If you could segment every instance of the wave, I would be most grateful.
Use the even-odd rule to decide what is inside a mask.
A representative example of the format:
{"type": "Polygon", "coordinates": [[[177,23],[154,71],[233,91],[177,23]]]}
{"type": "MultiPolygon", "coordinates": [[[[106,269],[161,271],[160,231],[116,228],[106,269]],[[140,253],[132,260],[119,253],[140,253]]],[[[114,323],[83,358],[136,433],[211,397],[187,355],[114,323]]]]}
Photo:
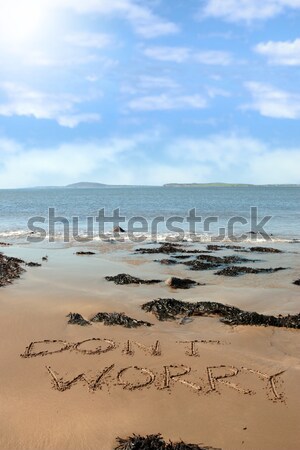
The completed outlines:
{"type": "Polygon", "coordinates": [[[205,233],[199,233],[193,234],[186,232],[181,234],[166,232],[161,232],[156,234],[148,233],[119,233],[106,232],[99,236],[98,234],[92,235],[87,235],[83,232],[75,236],[64,236],[63,231],[57,231],[54,235],[34,233],[28,230],[21,229],[19,230],[12,230],[0,231],[0,239],[4,239],[12,243],[15,241],[19,242],[34,243],[46,243],[59,242],[69,244],[74,244],[110,242],[145,243],[170,242],[211,243],[251,243],[255,242],[260,243],[300,243],[300,239],[295,237],[279,236],[271,235],[268,240],[259,235],[254,235],[250,234],[242,239],[237,238],[240,235],[220,237],[216,235],[205,233]]]}

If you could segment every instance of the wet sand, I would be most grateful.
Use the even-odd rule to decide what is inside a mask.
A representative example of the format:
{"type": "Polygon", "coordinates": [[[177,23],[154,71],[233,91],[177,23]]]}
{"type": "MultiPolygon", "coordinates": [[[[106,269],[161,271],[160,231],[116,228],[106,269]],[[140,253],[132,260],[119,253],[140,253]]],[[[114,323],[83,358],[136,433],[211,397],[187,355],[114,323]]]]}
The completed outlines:
{"type": "MultiPolygon", "coordinates": [[[[183,300],[196,301],[204,300],[217,301],[264,314],[295,314],[300,312],[299,288],[291,282],[300,277],[299,246],[285,245],[283,254],[245,254],[261,260],[255,267],[287,267],[291,269],[273,274],[246,275],[235,278],[214,276],[213,271],[190,271],[183,265],[163,266],[153,261],[162,255],[137,255],[133,251],[137,246],[105,244],[92,247],[98,253],[93,256],[75,256],[75,248],[42,249],[37,247],[15,246],[1,249],[8,255],[39,262],[46,253],[50,259],[40,268],[29,268],[13,285],[0,289],[0,398],[1,450],[35,449],[44,450],[113,450],[117,436],[125,437],[134,434],[160,433],[167,439],[199,443],[225,450],[274,450],[295,450],[300,442],[299,418],[300,407],[299,376],[300,330],[245,326],[231,327],[220,322],[216,317],[194,318],[192,322],[181,326],[178,321],[159,322],[154,316],[141,310],[141,304],[154,299],[172,297],[183,300]],[[87,320],[98,312],[123,312],[136,319],[151,322],[153,326],[127,330],[119,326],[107,327],[100,323],[84,327],[68,324],[66,316],[69,312],[78,312],[87,320]],[[104,276],[128,273],[136,277],[166,279],[170,276],[188,277],[207,285],[185,290],[174,290],[164,284],[119,286],[104,280],[104,276]],[[82,376],[65,390],[66,383],[78,376],[82,376]],[[43,341],[31,347],[23,358],[30,343],[43,341]]],[[[233,255],[233,250],[225,250],[221,255],[233,255]]]]}

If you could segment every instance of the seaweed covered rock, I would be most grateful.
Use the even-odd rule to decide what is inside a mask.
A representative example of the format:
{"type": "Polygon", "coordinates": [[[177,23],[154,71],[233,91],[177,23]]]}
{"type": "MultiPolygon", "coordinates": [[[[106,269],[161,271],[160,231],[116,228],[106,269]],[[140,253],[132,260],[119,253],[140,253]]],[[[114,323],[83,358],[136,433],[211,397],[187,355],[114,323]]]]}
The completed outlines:
{"type": "Polygon", "coordinates": [[[81,326],[91,325],[91,323],[83,318],[82,315],[81,315],[77,313],[71,313],[71,312],[65,317],[69,317],[68,324],[80,325],[81,326]]]}
{"type": "Polygon", "coordinates": [[[194,303],[181,301],[172,298],[170,299],[160,299],[149,302],[141,306],[144,311],[154,313],[158,320],[162,321],[178,319],[182,317],[201,316],[216,316],[220,317],[221,322],[231,325],[248,325],[267,326],[282,327],[300,329],[300,314],[284,316],[273,316],[260,314],[256,312],[250,312],[244,311],[236,307],[216,302],[196,302],[194,303]]]}
{"type": "Polygon", "coordinates": [[[281,250],[269,247],[251,247],[250,246],[249,251],[253,252],[266,253],[282,253],[282,251],[281,250]]]}
{"type": "Polygon", "coordinates": [[[114,450],[210,450],[208,449],[214,450],[210,447],[206,447],[200,446],[196,444],[189,444],[182,441],[175,443],[169,442],[165,442],[160,434],[155,435],[148,435],[145,437],[138,435],[134,435],[131,437],[126,438],[128,439],[117,438],[118,445],[116,446],[114,450]]]}
{"type": "Polygon", "coordinates": [[[107,276],[104,278],[108,281],[112,281],[116,284],[118,285],[139,284],[156,284],[161,282],[163,280],[158,280],[154,279],[150,280],[146,280],[135,277],[132,276],[128,274],[123,273],[115,276],[107,276]]]}
{"type": "Polygon", "coordinates": [[[286,268],[279,267],[277,268],[254,268],[239,266],[230,266],[216,272],[215,275],[220,275],[234,277],[241,275],[248,274],[270,273],[272,273],[283,270],[286,270],[286,268]]]}
{"type": "Polygon", "coordinates": [[[4,255],[0,252],[0,287],[6,286],[12,283],[16,279],[20,278],[21,274],[26,270],[21,266],[26,262],[18,258],[10,257],[4,255]]]}
{"type": "MultiPolygon", "coordinates": [[[[186,278],[183,279],[175,277],[171,277],[167,279],[165,283],[169,286],[176,289],[188,289],[192,287],[200,285],[199,283],[193,280],[186,278]]],[[[201,285],[205,285],[203,284],[201,284],[201,285]]]]}
{"type": "Polygon", "coordinates": [[[104,313],[98,312],[91,320],[91,322],[101,322],[108,326],[117,325],[124,326],[122,327],[129,328],[135,328],[143,326],[147,326],[148,327],[152,326],[152,324],[148,322],[137,320],[132,318],[128,316],[123,313],[104,313]]]}
{"type": "Polygon", "coordinates": [[[300,279],[296,280],[292,283],[299,286],[300,286],[300,279]]]}

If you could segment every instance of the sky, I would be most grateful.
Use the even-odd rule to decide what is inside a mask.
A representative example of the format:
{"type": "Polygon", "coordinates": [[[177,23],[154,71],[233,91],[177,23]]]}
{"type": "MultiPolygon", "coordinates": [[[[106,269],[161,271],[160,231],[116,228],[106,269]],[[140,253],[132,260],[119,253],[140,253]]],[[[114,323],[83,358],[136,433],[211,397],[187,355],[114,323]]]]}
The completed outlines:
{"type": "Polygon", "coordinates": [[[300,183],[300,26],[300,0],[162,0],[9,0],[0,0],[0,189],[47,185],[62,185],[82,181],[116,184],[159,185],[166,183],[224,182],[264,184],[273,183],[300,183]]]}

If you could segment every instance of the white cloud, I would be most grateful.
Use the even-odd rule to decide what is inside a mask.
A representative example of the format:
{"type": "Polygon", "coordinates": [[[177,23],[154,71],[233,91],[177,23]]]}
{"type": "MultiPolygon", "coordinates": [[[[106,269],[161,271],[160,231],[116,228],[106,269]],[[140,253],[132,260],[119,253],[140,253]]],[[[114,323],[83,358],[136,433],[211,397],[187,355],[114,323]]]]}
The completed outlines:
{"type": "Polygon", "coordinates": [[[74,33],[66,36],[65,41],[73,45],[80,47],[95,48],[100,49],[106,47],[111,44],[112,40],[111,36],[107,34],[97,33],[91,33],[83,32],[81,33],[74,33]]]}
{"type": "Polygon", "coordinates": [[[250,22],[254,20],[262,20],[269,19],[280,14],[289,8],[294,9],[300,9],[300,0],[222,0],[207,0],[203,10],[202,11],[202,15],[211,17],[220,18],[230,22],[237,22],[239,21],[250,22]]]}
{"type": "Polygon", "coordinates": [[[270,85],[256,82],[250,82],[245,84],[246,86],[252,94],[253,102],[249,105],[245,105],[243,109],[252,109],[258,111],[263,116],[274,118],[292,119],[296,119],[300,118],[300,95],[296,93],[293,93],[277,89],[270,85]]]}
{"type": "Polygon", "coordinates": [[[174,23],[164,19],[157,15],[148,7],[144,6],[142,2],[131,0],[48,0],[44,0],[50,8],[65,8],[70,9],[80,14],[93,14],[119,16],[125,18],[131,25],[136,33],[147,39],[172,34],[179,32],[179,27],[174,23]]]}
{"type": "Polygon", "coordinates": [[[279,65],[296,66],[300,65],[300,38],[293,41],[271,41],[264,43],[260,43],[255,47],[255,51],[260,54],[267,57],[269,63],[272,64],[279,65]]]}
{"type": "Polygon", "coordinates": [[[35,90],[13,83],[2,83],[0,87],[6,99],[0,103],[0,115],[8,117],[15,116],[20,116],[33,117],[37,119],[47,119],[54,120],[61,125],[72,128],[83,122],[99,121],[101,117],[97,114],[77,114],[75,108],[76,104],[80,104],[87,100],[78,96],[66,94],[50,94],[35,90]]]}
{"type": "Polygon", "coordinates": [[[98,141],[85,141],[61,144],[51,148],[26,147],[12,140],[0,138],[0,188],[21,187],[40,185],[62,185],[83,180],[97,181],[109,184],[161,184],[171,182],[211,182],[215,181],[257,183],[300,183],[299,167],[300,163],[300,148],[274,146],[253,138],[234,134],[218,135],[210,135],[199,138],[184,137],[172,138],[151,132],[143,135],[135,135],[125,138],[121,137],[98,141]],[[157,158],[157,148],[166,162],[160,162],[157,158]],[[67,165],[61,162],[67,160],[67,165]]]}
{"type": "Polygon", "coordinates": [[[160,61],[167,61],[171,62],[182,63],[189,59],[190,55],[190,49],[185,47],[168,47],[159,46],[153,47],[145,48],[143,53],[148,57],[160,61]]]}
{"type": "Polygon", "coordinates": [[[200,109],[206,107],[206,100],[202,96],[198,95],[184,95],[178,96],[163,94],[159,95],[147,96],[136,98],[130,101],[128,105],[131,110],[142,111],[168,110],[185,109],[200,109]]]}
{"type": "Polygon", "coordinates": [[[221,51],[204,51],[202,52],[198,52],[198,53],[194,55],[194,59],[198,62],[202,64],[210,65],[214,65],[225,66],[229,65],[233,62],[233,58],[229,52],[221,51]]]}
{"type": "Polygon", "coordinates": [[[157,46],[153,47],[148,47],[143,50],[144,55],[152,59],[160,61],[172,62],[180,64],[188,61],[191,62],[193,61],[202,64],[208,65],[212,65],[225,66],[230,64],[234,61],[231,53],[223,51],[213,50],[207,50],[198,52],[194,51],[190,48],[185,47],[163,46],[157,46]]]}

